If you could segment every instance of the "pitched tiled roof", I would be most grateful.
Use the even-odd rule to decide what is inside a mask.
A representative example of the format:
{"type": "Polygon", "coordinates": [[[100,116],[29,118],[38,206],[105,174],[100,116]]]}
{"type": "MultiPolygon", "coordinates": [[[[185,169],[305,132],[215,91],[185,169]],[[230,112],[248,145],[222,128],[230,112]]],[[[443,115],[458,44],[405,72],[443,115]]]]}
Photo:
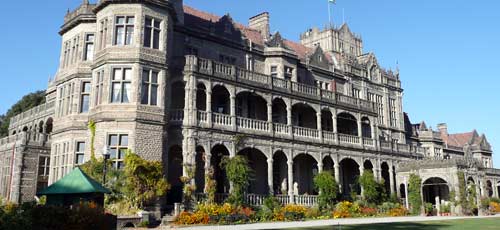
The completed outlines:
{"type": "Polygon", "coordinates": [[[478,144],[479,142],[479,138],[474,138],[478,136],[476,131],[472,131],[472,132],[453,134],[446,135],[443,133],[441,133],[441,136],[444,142],[445,142],[450,146],[463,147],[472,140],[473,145],[474,144],[478,144]]]}
{"type": "MultiPolygon", "coordinates": [[[[205,28],[205,29],[209,27],[209,23],[214,23],[218,21],[221,17],[217,15],[202,11],[196,9],[186,5],[184,5],[185,23],[193,26],[205,28]]],[[[250,40],[254,43],[261,45],[264,45],[264,41],[259,31],[256,30],[239,23],[234,23],[235,27],[242,31],[246,38],[250,40]]]]}

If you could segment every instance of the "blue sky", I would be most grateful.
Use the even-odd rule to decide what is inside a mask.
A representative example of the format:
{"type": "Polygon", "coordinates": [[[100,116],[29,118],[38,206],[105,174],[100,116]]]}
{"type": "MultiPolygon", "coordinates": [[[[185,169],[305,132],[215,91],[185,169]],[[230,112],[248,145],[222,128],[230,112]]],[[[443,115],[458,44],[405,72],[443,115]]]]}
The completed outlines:
{"type": "MultiPolygon", "coordinates": [[[[467,1],[463,0],[426,0],[414,1],[392,0],[338,0],[333,12],[334,21],[338,26],[343,20],[343,14],[352,31],[361,35],[364,41],[365,52],[375,52],[380,63],[387,68],[395,68],[398,61],[404,89],[404,108],[414,123],[424,120],[433,127],[442,122],[448,123],[450,132],[466,132],[474,129],[486,134],[494,149],[500,149],[500,75],[497,69],[500,51],[500,32],[498,25],[500,21],[500,1],[490,0],[467,1]]],[[[48,1],[29,0],[27,1],[7,1],[1,5],[3,10],[0,16],[0,25],[3,30],[0,39],[0,65],[2,82],[0,86],[0,114],[4,112],[23,95],[29,92],[46,87],[48,77],[53,76],[57,68],[60,49],[60,38],[57,33],[67,9],[72,9],[80,4],[81,0],[48,1]]],[[[271,15],[271,31],[279,32],[290,40],[298,40],[299,34],[313,26],[321,27],[328,22],[327,0],[184,0],[185,4],[213,13],[221,15],[229,12],[234,19],[247,24],[247,18],[267,10],[271,15]]],[[[495,157],[495,166],[500,167],[500,152],[495,157]]]]}

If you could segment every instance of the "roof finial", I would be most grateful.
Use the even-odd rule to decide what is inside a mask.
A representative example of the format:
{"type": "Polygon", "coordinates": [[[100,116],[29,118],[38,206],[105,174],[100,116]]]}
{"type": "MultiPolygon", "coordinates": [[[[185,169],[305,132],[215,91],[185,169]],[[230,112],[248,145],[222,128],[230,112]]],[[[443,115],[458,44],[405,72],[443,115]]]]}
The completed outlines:
{"type": "Polygon", "coordinates": [[[83,0],[83,5],[89,5],[89,0],[83,0]]]}

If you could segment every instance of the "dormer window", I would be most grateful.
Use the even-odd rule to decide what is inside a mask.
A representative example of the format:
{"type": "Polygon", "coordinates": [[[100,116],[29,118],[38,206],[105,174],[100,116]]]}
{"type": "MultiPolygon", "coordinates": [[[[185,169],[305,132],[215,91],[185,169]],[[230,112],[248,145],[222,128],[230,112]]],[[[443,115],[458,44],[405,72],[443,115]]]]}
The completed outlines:
{"type": "Polygon", "coordinates": [[[294,69],[291,67],[285,66],[284,72],[285,74],[285,79],[287,80],[291,80],[292,78],[294,69]]]}

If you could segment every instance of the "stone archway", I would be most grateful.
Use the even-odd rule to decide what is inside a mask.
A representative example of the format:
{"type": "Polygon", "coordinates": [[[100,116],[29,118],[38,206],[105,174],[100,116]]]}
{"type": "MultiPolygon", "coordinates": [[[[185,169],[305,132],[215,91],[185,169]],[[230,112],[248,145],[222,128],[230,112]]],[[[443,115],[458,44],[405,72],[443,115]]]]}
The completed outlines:
{"type": "Polygon", "coordinates": [[[268,117],[267,106],[267,102],[264,98],[257,94],[252,92],[244,91],[245,92],[238,93],[236,97],[237,106],[236,107],[236,112],[237,116],[265,121],[267,121],[268,117]]]}
{"type": "Polygon", "coordinates": [[[168,182],[171,186],[171,187],[167,195],[167,204],[171,205],[182,202],[183,188],[183,184],[180,179],[183,174],[183,159],[182,148],[178,145],[173,145],[169,150],[167,154],[168,158],[167,164],[167,178],[168,182]]]}
{"type": "Polygon", "coordinates": [[[439,177],[433,177],[424,181],[422,185],[423,198],[424,202],[429,203],[436,205],[436,197],[439,197],[439,200],[449,200],[449,184],[443,179],[439,177]]]}
{"type": "Polygon", "coordinates": [[[361,189],[357,181],[360,175],[359,167],[358,163],[354,160],[349,158],[345,158],[347,159],[343,159],[340,163],[341,172],[342,184],[342,193],[344,197],[347,197],[351,195],[351,192],[355,192],[358,195],[362,194],[361,193],[361,189]]]}
{"type": "Polygon", "coordinates": [[[337,129],[338,133],[343,134],[355,136],[358,136],[358,128],[357,119],[352,115],[348,113],[344,112],[337,114],[337,129]]]}
{"type": "Polygon", "coordinates": [[[249,165],[253,172],[253,178],[251,178],[250,183],[248,190],[249,194],[269,194],[268,176],[267,159],[266,155],[258,149],[254,148],[245,148],[238,153],[238,155],[245,156],[247,159],[249,165]]]}
{"type": "Polygon", "coordinates": [[[294,188],[297,182],[298,191],[295,191],[295,187],[293,193],[301,195],[305,194],[312,195],[317,194],[317,191],[315,191],[313,181],[315,176],[318,172],[318,168],[317,161],[311,156],[307,154],[298,154],[294,159],[293,169],[294,173],[294,188]]]}
{"type": "Polygon", "coordinates": [[[211,100],[212,104],[212,111],[216,113],[226,114],[230,114],[230,94],[228,90],[222,85],[217,85],[213,87],[212,92],[212,96],[211,100]]]}
{"type": "Polygon", "coordinates": [[[217,186],[216,192],[224,194],[225,193],[229,193],[230,188],[229,181],[228,181],[225,169],[221,166],[222,159],[225,157],[229,157],[229,151],[224,145],[220,144],[213,147],[211,153],[212,153],[211,162],[211,166],[213,167],[213,171],[214,173],[213,178],[216,182],[217,184],[216,188],[217,186]]]}
{"type": "Polygon", "coordinates": [[[372,172],[373,174],[373,167],[374,169],[372,162],[369,160],[365,160],[363,164],[363,167],[365,171],[367,170],[372,172]]]}
{"type": "Polygon", "coordinates": [[[203,147],[199,146],[196,148],[195,169],[195,178],[196,192],[199,193],[203,193],[205,189],[205,171],[206,155],[205,150],[203,147]]]}
{"type": "Polygon", "coordinates": [[[313,129],[317,129],[317,118],[316,111],[314,108],[307,104],[303,103],[298,103],[292,106],[292,117],[293,125],[295,126],[313,129]]]}
{"type": "Polygon", "coordinates": [[[207,102],[207,97],[206,88],[204,84],[203,83],[199,83],[197,86],[196,95],[196,106],[197,110],[202,111],[207,111],[207,106],[206,108],[207,102]]]}
{"type": "Polygon", "coordinates": [[[324,171],[328,171],[332,173],[333,176],[334,174],[334,164],[335,164],[333,160],[330,156],[325,156],[322,161],[323,165],[323,166],[322,170],[324,171]]]}
{"type": "Polygon", "coordinates": [[[286,195],[288,192],[288,170],[287,157],[285,153],[281,151],[278,151],[274,154],[273,159],[273,190],[275,194],[279,194],[286,195]]]}
{"type": "Polygon", "coordinates": [[[486,191],[485,191],[487,196],[491,198],[491,196],[492,198],[494,193],[493,186],[493,185],[491,181],[489,180],[487,180],[486,183],[486,191]]]}
{"type": "Polygon", "coordinates": [[[381,165],[381,176],[383,180],[384,184],[385,191],[390,195],[391,187],[390,183],[390,179],[391,175],[390,176],[389,166],[387,162],[383,162],[381,165]]]}

